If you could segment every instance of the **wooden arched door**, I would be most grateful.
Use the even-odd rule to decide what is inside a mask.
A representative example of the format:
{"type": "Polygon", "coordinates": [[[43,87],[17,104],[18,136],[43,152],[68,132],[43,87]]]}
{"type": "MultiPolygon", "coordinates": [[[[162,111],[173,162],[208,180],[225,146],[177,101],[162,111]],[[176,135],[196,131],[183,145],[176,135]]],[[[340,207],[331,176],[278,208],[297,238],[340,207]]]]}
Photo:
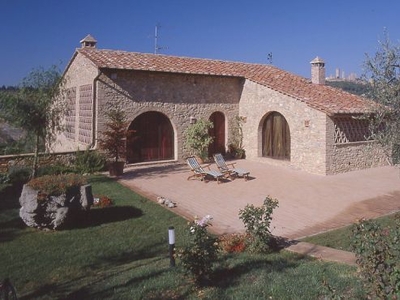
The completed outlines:
{"type": "Polygon", "coordinates": [[[141,114],[133,120],[128,129],[127,146],[127,162],[130,163],[148,161],[152,161],[172,159],[174,158],[174,133],[172,125],[168,117],[161,113],[153,111],[141,114]]]}
{"type": "Polygon", "coordinates": [[[262,135],[262,156],[274,158],[279,159],[290,160],[290,130],[287,122],[283,115],[277,112],[271,112],[265,119],[263,124],[262,135]]]}
{"type": "Polygon", "coordinates": [[[221,112],[215,112],[210,116],[209,120],[213,123],[213,127],[209,131],[210,134],[213,138],[213,142],[210,144],[209,149],[209,156],[211,156],[216,153],[220,153],[225,154],[225,117],[223,113],[221,112]]]}

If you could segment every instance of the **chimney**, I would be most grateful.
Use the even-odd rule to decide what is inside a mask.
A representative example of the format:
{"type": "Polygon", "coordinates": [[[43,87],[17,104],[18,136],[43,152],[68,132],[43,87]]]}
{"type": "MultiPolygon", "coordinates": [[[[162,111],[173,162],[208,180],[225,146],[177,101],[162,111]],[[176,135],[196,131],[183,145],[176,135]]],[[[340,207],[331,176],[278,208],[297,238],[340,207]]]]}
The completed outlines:
{"type": "Polygon", "coordinates": [[[319,84],[324,85],[325,83],[325,63],[321,58],[317,56],[315,59],[310,62],[311,64],[311,82],[314,84],[319,84]]]}
{"type": "Polygon", "coordinates": [[[85,38],[80,41],[81,45],[81,48],[96,48],[97,40],[93,38],[89,33],[85,38]]]}

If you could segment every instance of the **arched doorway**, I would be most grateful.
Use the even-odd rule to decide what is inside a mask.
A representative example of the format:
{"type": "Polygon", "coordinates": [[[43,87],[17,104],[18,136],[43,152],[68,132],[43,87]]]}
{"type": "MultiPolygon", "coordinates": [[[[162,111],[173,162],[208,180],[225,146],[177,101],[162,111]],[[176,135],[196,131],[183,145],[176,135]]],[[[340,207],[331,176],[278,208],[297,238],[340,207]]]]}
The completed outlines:
{"type": "Polygon", "coordinates": [[[126,143],[127,151],[127,162],[130,163],[148,161],[152,161],[172,159],[174,158],[174,133],[172,125],[168,117],[161,113],[153,111],[147,112],[140,115],[132,121],[128,129],[127,144],[126,143]]]}
{"type": "Polygon", "coordinates": [[[288,124],[284,116],[277,112],[271,112],[265,119],[263,124],[262,133],[262,157],[269,157],[277,159],[290,160],[290,132],[288,124]]]}
{"type": "Polygon", "coordinates": [[[213,141],[209,146],[209,156],[211,156],[216,153],[220,153],[225,154],[225,117],[223,113],[221,112],[215,112],[213,113],[212,113],[209,119],[213,124],[213,129],[212,127],[209,131],[209,135],[213,137],[213,141]]]}

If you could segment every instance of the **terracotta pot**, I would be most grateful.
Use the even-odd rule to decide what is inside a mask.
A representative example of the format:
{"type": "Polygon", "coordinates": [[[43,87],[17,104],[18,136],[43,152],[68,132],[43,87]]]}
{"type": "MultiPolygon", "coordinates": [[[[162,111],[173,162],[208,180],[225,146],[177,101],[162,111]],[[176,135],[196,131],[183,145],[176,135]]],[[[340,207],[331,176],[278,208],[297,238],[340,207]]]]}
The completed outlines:
{"type": "Polygon", "coordinates": [[[116,162],[113,162],[109,163],[109,172],[110,176],[119,176],[123,174],[123,171],[125,163],[126,162],[120,161],[116,162]]]}

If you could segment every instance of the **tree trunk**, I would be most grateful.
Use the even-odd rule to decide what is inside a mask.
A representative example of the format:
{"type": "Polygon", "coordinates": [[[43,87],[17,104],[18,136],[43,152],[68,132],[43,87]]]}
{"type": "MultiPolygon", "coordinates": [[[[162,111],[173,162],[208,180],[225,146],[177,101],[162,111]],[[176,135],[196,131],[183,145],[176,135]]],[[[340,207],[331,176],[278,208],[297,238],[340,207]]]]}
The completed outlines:
{"type": "Polygon", "coordinates": [[[39,151],[39,142],[40,138],[39,135],[36,135],[35,148],[33,161],[32,170],[31,178],[35,178],[37,174],[38,157],[39,151]]]}

